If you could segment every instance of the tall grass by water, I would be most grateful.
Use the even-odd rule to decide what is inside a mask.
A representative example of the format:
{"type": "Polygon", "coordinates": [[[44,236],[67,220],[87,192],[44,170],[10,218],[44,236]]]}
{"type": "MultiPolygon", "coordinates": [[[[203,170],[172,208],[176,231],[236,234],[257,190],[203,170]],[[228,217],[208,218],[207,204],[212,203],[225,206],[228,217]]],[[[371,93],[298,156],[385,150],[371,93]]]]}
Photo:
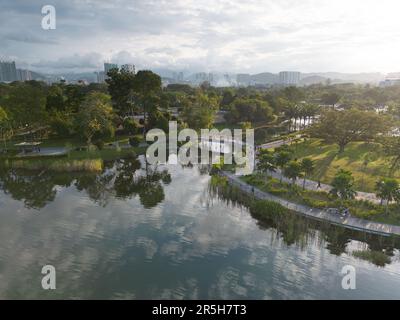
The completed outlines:
{"type": "Polygon", "coordinates": [[[103,159],[80,159],[78,160],[62,159],[59,160],[14,160],[5,162],[6,166],[15,169],[40,170],[45,170],[57,172],[99,172],[103,170],[103,159]]]}

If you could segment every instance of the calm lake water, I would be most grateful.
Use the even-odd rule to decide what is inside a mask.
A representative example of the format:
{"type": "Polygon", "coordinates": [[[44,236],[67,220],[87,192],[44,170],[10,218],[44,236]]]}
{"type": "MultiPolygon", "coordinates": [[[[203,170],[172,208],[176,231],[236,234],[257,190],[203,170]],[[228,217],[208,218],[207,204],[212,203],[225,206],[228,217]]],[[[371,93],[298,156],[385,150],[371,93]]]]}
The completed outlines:
{"type": "Polygon", "coordinates": [[[0,174],[0,298],[135,299],[311,299],[400,298],[400,283],[399,240],[371,236],[313,222],[294,216],[288,221],[273,220],[261,222],[252,217],[248,209],[210,191],[210,176],[205,169],[172,166],[146,169],[140,162],[131,160],[107,164],[108,168],[101,174],[82,175],[37,173],[3,170],[0,174]],[[57,290],[45,292],[41,287],[41,268],[47,264],[53,265],[57,271],[57,290]],[[346,265],[353,265],[356,269],[356,290],[342,290],[340,269],[346,265]],[[353,253],[371,250],[380,258],[369,259],[356,257],[353,253]]]}

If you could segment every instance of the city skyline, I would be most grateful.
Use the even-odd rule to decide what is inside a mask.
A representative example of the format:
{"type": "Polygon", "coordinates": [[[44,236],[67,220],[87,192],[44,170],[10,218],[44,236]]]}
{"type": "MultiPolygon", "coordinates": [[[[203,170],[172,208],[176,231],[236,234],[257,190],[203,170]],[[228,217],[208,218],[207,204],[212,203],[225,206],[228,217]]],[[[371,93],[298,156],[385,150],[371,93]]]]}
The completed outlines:
{"type": "Polygon", "coordinates": [[[364,1],[362,5],[341,0],[333,3],[282,1],[278,3],[271,1],[253,1],[243,4],[238,1],[199,2],[191,1],[158,2],[132,1],[119,1],[111,4],[105,1],[70,2],[52,1],[57,13],[57,28],[53,30],[42,30],[41,25],[43,3],[16,1],[0,4],[1,29],[0,34],[0,57],[16,61],[22,68],[45,73],[92,72],[100,69],[104,60],[119,64],[134,63],[137,69],[165,68],[179,71],[196,72],[225,72],[254,74],[267,71],[275,73],[286,69],[308,73],[329,71],[353,73],[366,72],[396,72],[400,63],[398,42],[400,26],[394,8],[400,6],[394,1],[364,1]]]}

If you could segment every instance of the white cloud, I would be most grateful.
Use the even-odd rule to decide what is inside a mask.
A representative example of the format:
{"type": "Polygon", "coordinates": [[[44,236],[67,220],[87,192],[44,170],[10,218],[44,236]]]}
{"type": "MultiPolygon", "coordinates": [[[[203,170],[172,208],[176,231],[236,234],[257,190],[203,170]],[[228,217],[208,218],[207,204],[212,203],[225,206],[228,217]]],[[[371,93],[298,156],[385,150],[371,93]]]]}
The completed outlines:
{"type": "Polygon", "coordinates": [[[0,5],[1,46],[0,55],[17,56],[18,60],[37,64],[41,61],[53,61],[52,66],[60,65],[74,55],[85,56],[95,52],[99,53],[102,59],[117,59],[127,53],[134,59],[133,63],[145,68],[162,67],[184,69],[200,69],[208,71],[228,71],[247,72],[278,71],[284,69],[294,69],[304,71],[344,71],[348,72],[373,71],[396,71],[400,62],[400,21],[396,15],[400,6],[397,0],[340,0],[334,1],[322,0],[292,1],[253,0],[249,1],[229,0],[127,1],[73,1],[69,2],[53,1],[57,11],[57,31],[45,31],[40,29],[41,5],[17,1],[0,5]]]}

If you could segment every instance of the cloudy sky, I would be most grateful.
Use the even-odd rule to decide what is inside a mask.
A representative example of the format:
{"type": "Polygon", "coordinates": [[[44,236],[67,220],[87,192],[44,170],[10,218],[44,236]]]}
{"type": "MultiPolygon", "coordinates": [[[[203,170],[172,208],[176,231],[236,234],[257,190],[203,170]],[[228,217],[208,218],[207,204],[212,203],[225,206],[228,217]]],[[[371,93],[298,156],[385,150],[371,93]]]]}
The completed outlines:
{"type": "Polygon", "coordinates": [[[336,71],[341,72],[391,72],[400,71],[400,4],[397,0],[190,0],[5,0],[0,0],[0,58],[15,59],[19,67],[25,67],[44,72],[74,72],[99,70],[104,60],[120,63],[132,62],[139,68],[168,68],[173,70],[244,72],[256,73],[266,71],[296,70],[306,72],[336,71]],[[53,5],[56,9],[56,30],[42,30],[42,5],[53,5]]]}

